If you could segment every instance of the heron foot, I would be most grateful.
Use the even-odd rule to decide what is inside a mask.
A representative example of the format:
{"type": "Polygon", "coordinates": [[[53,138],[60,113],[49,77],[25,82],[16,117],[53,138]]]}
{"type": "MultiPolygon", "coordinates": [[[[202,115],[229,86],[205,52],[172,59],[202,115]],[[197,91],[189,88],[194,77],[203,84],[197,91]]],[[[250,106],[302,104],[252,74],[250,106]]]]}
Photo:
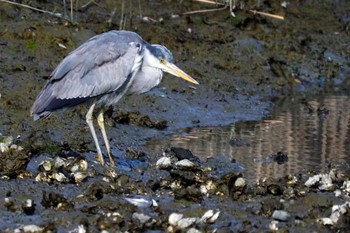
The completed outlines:
{"type": "Polygon", "coordinates": [[[109,161],[111,162],[107,162],[106,165],[112,167],[114,167],[115,166],[115,162],[113,161],[109,161]]]}
{"type": "Polygon", "coordinates": [[[102,154],[98,154],[95,158],[103,167],[105,164],[103,157],[103,155],[102,154]]]}
{"type": "Polygon", "coordinates": [[[113,159],[113,156],[109,150],[108,153],[109,160],[108,164],[109,166],[113,166],[114,168],[115,164],[115,163],[113,159]]]}

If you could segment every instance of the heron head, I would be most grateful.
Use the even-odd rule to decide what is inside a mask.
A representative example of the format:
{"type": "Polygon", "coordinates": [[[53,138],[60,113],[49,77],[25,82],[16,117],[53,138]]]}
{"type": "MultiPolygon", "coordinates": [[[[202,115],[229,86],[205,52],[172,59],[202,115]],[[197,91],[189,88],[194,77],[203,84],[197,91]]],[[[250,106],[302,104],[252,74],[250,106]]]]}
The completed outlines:
{"type": "Polygon", "coordinates": [[[154,44],[150,46],[149,45],[148,49],[153,58],[152,65],[154,67],[160,69],[165,72],[169,73],[173,75],[184,79],[189,82],[196,84],[200,84],[197,81],[187,74],[174,64],[173,57],[172,53],[165,47],[161,45],[154,44]]]}
{"type": "Polygon", "coordinates": [[[150,49],[151,54],[157,58],[159,59],[163,59],[169,62],[173,63],[173,56],[171,52],[164,46],[156,44],[153,44],[150,49]]]}

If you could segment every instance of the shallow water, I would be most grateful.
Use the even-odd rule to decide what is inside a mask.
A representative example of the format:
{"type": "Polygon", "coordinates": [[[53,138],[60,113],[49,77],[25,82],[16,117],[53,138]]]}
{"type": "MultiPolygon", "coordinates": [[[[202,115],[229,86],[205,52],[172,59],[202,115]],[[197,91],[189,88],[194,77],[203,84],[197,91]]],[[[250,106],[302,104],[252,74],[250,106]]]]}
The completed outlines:
{"type": "Polygon", "coordinates": [[[341,161],[350,162],[350,132],[349,128],[350,118],[350,107],[349,96],[342,95],[319,97],[310,100],[284,103],[276,107],[268,119],[258,122],[239,122],[225,127],[204,127],[187,129],[171,135],[170,139],[157,139],[149,141],[145,147],[159,153],[166,146],[182,147],[190,150],[203,161],[211,157],[223,155],[234,161],[245,168],[244,173],[249,180],[254,181],[268,177],[276,178],[300,172],[306,169],[322,168],[329,161],[341,161]],[[280,164],[271,157],[281,151],[288,156],[288,160],[280,164]]]}

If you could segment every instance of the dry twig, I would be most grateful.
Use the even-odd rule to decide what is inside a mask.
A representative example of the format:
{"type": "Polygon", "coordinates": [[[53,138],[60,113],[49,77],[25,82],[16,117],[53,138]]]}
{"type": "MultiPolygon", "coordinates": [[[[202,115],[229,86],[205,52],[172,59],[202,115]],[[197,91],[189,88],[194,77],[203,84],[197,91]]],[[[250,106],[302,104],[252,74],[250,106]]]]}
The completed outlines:
{"type": "Polygon", "coordinates": [[[38,8],[32,7],[28,5],[15,2],[7,0],[0,0],[0,2],[8,3],[14,5],[15,5],[29,9],[39,12],[49,14],[58,18],[64,19],[65,20],[71,23],[74,23],[73,18],[70,19],[66,17],[62,16],[62,13],[58,13],[45,10],[40,9],[38,8]]]}
{"type": "MultiPolygon", "coordinates": [[[[216,1],[206,0],[192,0],[194,1],[203,3],[216,5],[223,6],[223,7],[212,9],[199,10],[186,12],[181,14],[182,15],[188,15],[192,14],[205,13],[218,11],[225,10],[228,8],[230,9],[230,12],[233,17],[235,17],[235,15],[233,11],[236,7],[234,3],[233,4],[233,0],[225,1],[225,3],[220,2],[216,1]]],[[[254,10],[247,10],[252,13],[257,14],[268,17],[270,17],[281,20],[284,20],[284,17],[279,15],[272,14],[254,10]]]]}

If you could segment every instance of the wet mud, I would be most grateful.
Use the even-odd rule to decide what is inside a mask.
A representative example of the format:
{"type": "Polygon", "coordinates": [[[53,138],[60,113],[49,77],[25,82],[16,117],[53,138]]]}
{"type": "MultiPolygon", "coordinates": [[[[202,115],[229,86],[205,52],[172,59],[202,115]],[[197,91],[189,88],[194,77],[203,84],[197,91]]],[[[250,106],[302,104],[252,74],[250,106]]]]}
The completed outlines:
{"type": "MultiPolygon", "coordinates": [[[[345,232],[348,228],[350,204],[349,164],[345,161],[325,162],[322,169],[305,169],[277,178],[267,177],[254,182],[245,176],[244,169],[236,160],[222,155],[202,157],[187,148],[162,145],[161,151],[151,151],[145,144],[150,141],[165,140],[175,133],[181,133],[205,126],[225,126],[240,121],[258,121],[270,115],[275,105],[288,107],[288,102],[331,92],[335,89],[347,93],[349,86],[349,17],[350,3],[343,1],[310,1],[288,2],[285,7],[280,1],[246,1],[236,9],[234,19],[228,10],[189,15],[179,15],[184,12],[215,7],[190,1],[97,1],[84,5],[78,1],[73,7],[73,22],[18,6],[0,2],[0,172],[1,178],[0,231],[5,232],[243,232],[345,232]],[[96,151],[84,119],[87,109],[84,105],[58,112],[46,120],[34,123],[29,115],[30,107],[52,71],[63,57],[93,35],[106,31],[121,28],[138,32],[148,42],[166,45],[173,53],[176,64],[200,82],[200,86],[193,86],[170,75],[165,75],[159,87],[144,95],[128,96],[107,112],[106,126],[116,163],[115,167],[102,166],[95,162],[96,151]],[[286,16],[283,21],[250,13],[249,8],[286,16]]],[[[70,6],[64,6],[62,1],[29,1],[31,6],[45,10],[70,15],[70,6]]],[[[289,155],[276,147],[270,158],[277,163],[288,163],[289,155]]],[[[235,140],[227,142],[235,147],[250,146],[244,141],[235,140]]],[[[328,114],[326,109],[318,108],[320,116],[328,114]]]]}

